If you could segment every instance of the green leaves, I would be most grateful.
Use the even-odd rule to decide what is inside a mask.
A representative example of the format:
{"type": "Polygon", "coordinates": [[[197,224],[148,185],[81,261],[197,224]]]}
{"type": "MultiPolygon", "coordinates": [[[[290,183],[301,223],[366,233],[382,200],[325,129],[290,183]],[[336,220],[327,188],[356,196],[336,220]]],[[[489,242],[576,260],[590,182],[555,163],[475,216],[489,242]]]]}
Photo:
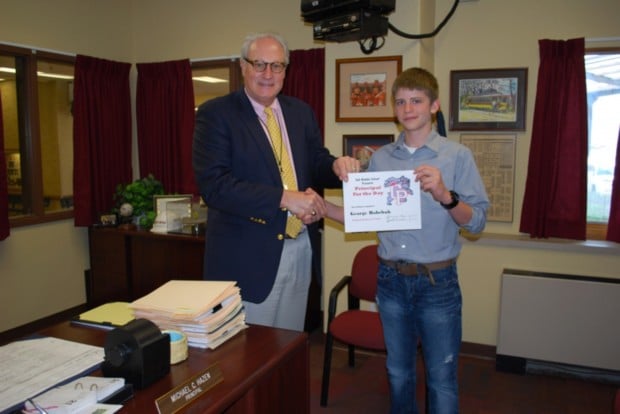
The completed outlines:
{"type": "Polygon", "coordinates": [[[147,175],[149,176],[134,181],[128,184],[118,184],[113,198],[115,202],[114,213],[118,213],[120,206],[124,203],[128,203],[132,205],[133,209],[133,215],[140,218],[140,226],[146,228],[151,228],[155,218],[153,196],[165,194],[162,183],[151,174],[147,175]]]}

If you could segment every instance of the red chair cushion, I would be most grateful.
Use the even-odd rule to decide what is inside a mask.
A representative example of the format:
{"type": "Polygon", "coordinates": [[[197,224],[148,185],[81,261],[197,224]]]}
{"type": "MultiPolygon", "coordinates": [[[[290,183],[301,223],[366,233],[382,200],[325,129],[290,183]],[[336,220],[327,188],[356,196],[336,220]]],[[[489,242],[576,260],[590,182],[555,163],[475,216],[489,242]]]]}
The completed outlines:
{"type": "Polygon", "coordinates": [[[385,350],[384,338],[380,318],[377,312],[361,310],[346,311],[336,316],[330,325],[330,331],[335,338],[344,343],[369,349],[376,350],[385,350]]]}

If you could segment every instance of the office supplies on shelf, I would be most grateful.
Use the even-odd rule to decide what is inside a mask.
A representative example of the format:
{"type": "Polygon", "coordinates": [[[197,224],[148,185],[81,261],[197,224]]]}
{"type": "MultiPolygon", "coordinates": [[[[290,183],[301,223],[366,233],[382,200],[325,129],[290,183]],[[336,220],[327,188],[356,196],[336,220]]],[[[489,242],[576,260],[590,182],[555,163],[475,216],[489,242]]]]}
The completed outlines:
{"type": "Polygon", "coordinates": [[[111,302],[99,306],[83,313],[82,313],[71,320],[72,323],[85,326],[89,326],[101,329],[110,330],[120,326],[124,325],[134,319],[133,310],[128,306],[128,302],[111,302]]]}
{"type": "Polygon", "coordinates": [[[0,403],[0,413],[9,412],[13,409],[20,407],[27,399],[37,395],[59,384],[84,375],[98,368],[103,360],[104,354],[103,348],[50,337],[44,337],[17,341],[0,347],[0,403]]]}

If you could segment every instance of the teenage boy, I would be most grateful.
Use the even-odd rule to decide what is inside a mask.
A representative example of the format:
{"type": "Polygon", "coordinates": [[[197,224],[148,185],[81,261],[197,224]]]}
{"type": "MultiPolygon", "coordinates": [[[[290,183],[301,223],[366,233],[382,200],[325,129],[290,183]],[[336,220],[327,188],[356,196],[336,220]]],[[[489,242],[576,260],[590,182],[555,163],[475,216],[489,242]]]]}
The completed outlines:
{"type": "MultiPolygon", "coordinates": [[[[472,233],[481,232],[485,225],[489,201],[471,151],[464,146],[439,135],[433,128],[433,119],[440,107],[437,80],[432,74],[422,68],[411,68],[399,74],[392,87],[392,97],[396,115],[402,130],[396,142],[384,146],[373,154],[367,171],[413,170],[421,191],[421,230],[378,231],[378,248],[379,262],[377,294],[377,304],[383,327],[387,351],[386,363],[390,388],[391,410],[393,414],[418,413],[416,401],[416,363],[418,343],[420,343],[426,372],[427,404],[430,413],[457,413],[459,408],[457,368],[462,332],[461,308],[462,300],[458,278],[456,260],[460,251],[459,230],[463,228],[472,233]]],[[[343,209],[328,202],[328,217],[343,222],[343,209]]]]}

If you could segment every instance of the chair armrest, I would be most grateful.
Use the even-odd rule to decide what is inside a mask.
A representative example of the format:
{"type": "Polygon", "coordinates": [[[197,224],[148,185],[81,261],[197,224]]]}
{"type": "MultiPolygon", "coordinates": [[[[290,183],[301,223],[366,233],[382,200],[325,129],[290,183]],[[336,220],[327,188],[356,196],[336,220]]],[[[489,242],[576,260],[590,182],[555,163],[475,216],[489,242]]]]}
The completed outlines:
{"type": "Polygon", "coordinates": [[[345,276],[334,286],[330,292],[329,300],[328,315],[328,327],[331,322],[335,316],[337,301],[339,293],[347,286],[351,283],[352,278],[349,274],[349,276],[345,276]]]}

